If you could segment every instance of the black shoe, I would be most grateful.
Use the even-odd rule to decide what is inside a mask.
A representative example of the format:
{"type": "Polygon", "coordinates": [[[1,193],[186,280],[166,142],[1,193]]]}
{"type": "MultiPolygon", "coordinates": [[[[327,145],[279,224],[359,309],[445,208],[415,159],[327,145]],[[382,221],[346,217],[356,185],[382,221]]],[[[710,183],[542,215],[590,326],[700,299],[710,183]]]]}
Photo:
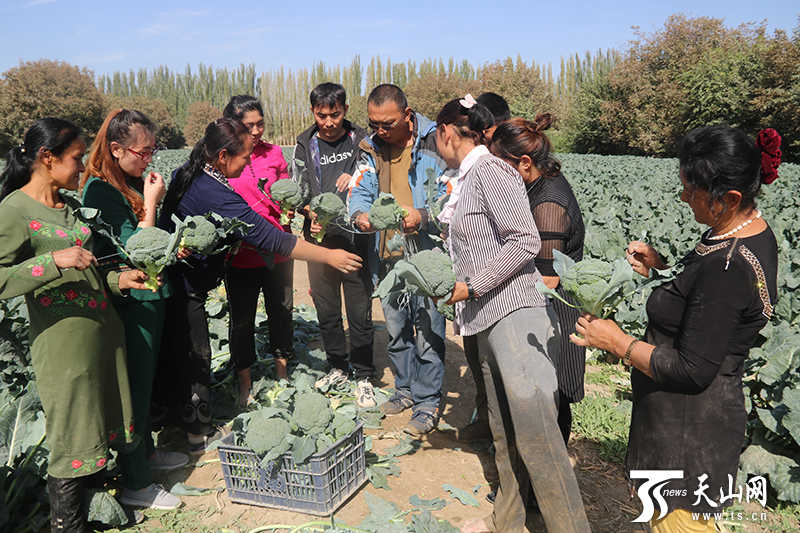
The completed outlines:
{"type": "MultiPolygon", "coordinates": [[[[540,514],[540,511],[538,503],[534,494],[531,492],[528,499],[526,510],[527,512],[532,513],[540,514]]],[[[493,505],[494,505],[496,497],[496,491],[490,491],[486,496],[486,500],[493,505]]]]}

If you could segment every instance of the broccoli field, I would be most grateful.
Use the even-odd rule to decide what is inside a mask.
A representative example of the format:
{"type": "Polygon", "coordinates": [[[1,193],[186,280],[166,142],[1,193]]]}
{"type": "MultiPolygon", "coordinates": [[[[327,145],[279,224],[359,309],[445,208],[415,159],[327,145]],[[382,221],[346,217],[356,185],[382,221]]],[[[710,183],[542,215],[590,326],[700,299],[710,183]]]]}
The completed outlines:
{"type": "MultiPolygon", "coordinates": [[[[796,193],[800,184],[800,165],[783,164],[777,181],[763,189],[757,204],[776,235],[781,253],[778,277],[779,297],[771,323],[766,327],[747,364],[745,390],[751,412],[747,445],[740,462],[747,471],[769,477],[772,507],[765,510],[779,517],[788,504],[796,527],[800,494],[800,416],[800,301],[797,290],[800,283],[800,199],[796,193]]],[[[679,201],[680,187],[676,160],[638,157],[560,154],[564,173],[574,189],[586,223],[585,257],[612,261],[623,256],[623,249],[631,239],[645,239],[661,253],[669,265],[693,248],[705,228],[696,222],[689,206],[679,201]]],[[[0,487],[0,530],[19,531],[24,521],[37,532],[48,516],[43,493],[46,459],[43,416],[28,361],[27,312],[22,299],[0,301],[0,487]]],[[[360,520],[365,496],[369,505],[372,494],[402,504],[396,498],[411,494],[427,499],[446,495],[441,489],[444,482],[479,494],[480,509],[470,509],[451,499],[439,515],[460,526],[455,517],[485,516],[491,508],[483,499],[488,487],[475,485],[488,479],[475,458],[477,451],[446,436],[446,426],[464,424],[470,416],[463,410],[444,412],[443,422],[423,448],[404,456],[401,475],[397,460],[387,464],[389,490],[368,483],[336,516],[356,525],[360,520]],[[414,465],[427,457],[437,471],[414,465]]],[[[226,505],[224,495],[200,500],[184,497],[188,507],[176,514],[157,512],[133,531],[217,531],[220,527],[248,531],[244,524],[272,524],[276,518],[261,507],[243,517],[247,507],[226,505]],[[156,519],[166,528],[151,529],[156,519]],[[218,512],[227,522],[213,518],[218,512]]],[[[233,387],[233,378],[227,366],[227,310],[222,289],[207,304],[217,390],[233,387]]],[[[302,305],[310,300],[305,268],[295,268],[295,337],[314,357],[305,361],[325,364],[315,329],[313,310],[302,305]]],[[[587,512],[594,531],[628,531],[635,513],[610,496],[608,500],[587,500],[587,512]],[[612,526],[605,521],[606,514],[620,520],[612,526]],[[607,510],[601,518],[591,504],[607,510]]],[[[470,406],[469,374],[458,373],[460,339],[448,335],[447,404],[470,406]]],[[[638,294],[618,310],[616,318],[631,335],[640,335],[645,328],[644,301],[648,294],[638,294]]],[[[189,150],[160,151],[151,169],[167,176],[188,159],[189,150]]],[[[384,430],[370,430],[371,444],[382,452],[397,442],[386,427],[403,423],[384,421],[384,430]]],[[[385,331],[376,331],[375,360],[379,375],[387,365],[385,331]]],[[[626,382],[619,366],[591,361],[592,368],[602,367],[613,383],[626,382]]],[[[214,464],[194,468],[209,485],[224,485],[221,476],[206,473],[214,464]]],[[[581,463],[582,472],[601,478],[607,470],[601,462],[581,463]]],[[[256,349],[261,352],[266,342],[265,324],[256,329],[256,349]]],[[[187,471],[168,480],[201,486],[187,471]]],[[[382,386],[392,387],[391,371],[386,370],[382,386]]],[[[377,326],[383,322],[377,303],[373,308],[377,326]]],[[[596,387],[597,378],[587,376],[587,391],[596,387]]],[[[768,531],[763,529],[733,527],[734,531],[768,531]]],[[[205,455],[205,463],[213,463],[214,454],[205,455]]],[[[791,530],[793,526],[778,526],[781,531],[791,530]]],[[[280,519],[296,520],[288,513],[280,519]]],[[[607,487],[598,485],[597,492],[602,493],[607,487]]]]}

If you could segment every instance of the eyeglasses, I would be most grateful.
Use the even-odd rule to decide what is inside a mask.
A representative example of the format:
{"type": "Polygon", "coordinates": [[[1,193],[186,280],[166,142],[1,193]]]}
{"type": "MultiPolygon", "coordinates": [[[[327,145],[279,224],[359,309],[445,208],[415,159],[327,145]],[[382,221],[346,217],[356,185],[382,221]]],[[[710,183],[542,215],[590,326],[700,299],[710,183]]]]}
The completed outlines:
{"type": "Polygon", "coordinates": [[[132,153],[140,157],[144,161],[148,156],[152,158],[158,153],[159,149],[158,147],[155,147],[149,151],[145,152],[138,152],[131,149],[123,146],[127,150],[132,153]]]}
{"type": "Polygon", "coordinates": [[[391,125],[381,124],[370,122],[369,121],[368,125],[372,130],[377,131],[382,129],[387,132],[391,131],[394,128],[400,124],[404,117],[401,117],[398,121],[391,125]]]}

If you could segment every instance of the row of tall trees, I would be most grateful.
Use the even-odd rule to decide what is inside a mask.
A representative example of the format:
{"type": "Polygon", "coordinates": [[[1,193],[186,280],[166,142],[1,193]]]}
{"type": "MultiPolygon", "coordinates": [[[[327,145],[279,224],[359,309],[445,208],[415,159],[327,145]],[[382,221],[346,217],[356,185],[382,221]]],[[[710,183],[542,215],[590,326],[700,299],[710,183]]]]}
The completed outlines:
{"type": "Polygon", "coordinates": [[[52,61],[27,62],[4,73],[0,79],[0,147],[7,148],[20,136],[31,119],[48,113],[73,118],[87,131],[95,131],[106,111],[117,106],[137,107],[152,116],[159,125],[158,142],[170,148],[191,144],[202,134],[204,124],[217,115],[233,94],[252,94],[264,102],[267,139],[288,145],[313,121],[307,97],[314,86],[325,81],[341,82],[348,92],[350,120],[367,125],[366,98],[370,89],[381,83],[393,83],[404,89],[413,108],[432,118],[446,101],[466,93],[497,92],[508,100],[513,115],[532,118],[541,111],[553,112],[559,120],[551,136],[559,150],[575,152],[674,156],[678,140],[686,131],[704,124],[723,122],[754,133],[764,127],[775,127],[784,138],[784,152],[790,160],[800,160],[800,23],[791,36],[780,30],[770,35],[760,23],[727,28],[721,19],[675,15],[654,31],[636,30],[635,37],[619,50],[601,50],[563,58],[555,75],[551,65],[542,65],[516,57],[476,66],[465,60],[428,59],[419,63],[372,57],[367,65],[357,56],[347,65],[326,65],[321,61],[301,70],[284,68],[257,74],[254,65],[242,65],[232,70],[202,65],[179,72],[162,67],[101,76],[95,80],[87,70],[52,61]]]}

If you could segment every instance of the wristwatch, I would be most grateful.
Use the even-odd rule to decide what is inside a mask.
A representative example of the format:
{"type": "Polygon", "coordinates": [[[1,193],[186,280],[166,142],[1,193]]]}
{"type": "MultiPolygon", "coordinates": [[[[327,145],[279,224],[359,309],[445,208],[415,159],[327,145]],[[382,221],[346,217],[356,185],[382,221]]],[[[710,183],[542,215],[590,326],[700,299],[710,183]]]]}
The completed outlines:
{"type": "Polygon", "coordinates": [[[467,301],[469,302],[473,302],[477,300],[477,296],[474,289],[471,284],[470,278],[468,276],[465,280],[465,284],[467,285],[468,293],[468,297],[467,301]]]}

